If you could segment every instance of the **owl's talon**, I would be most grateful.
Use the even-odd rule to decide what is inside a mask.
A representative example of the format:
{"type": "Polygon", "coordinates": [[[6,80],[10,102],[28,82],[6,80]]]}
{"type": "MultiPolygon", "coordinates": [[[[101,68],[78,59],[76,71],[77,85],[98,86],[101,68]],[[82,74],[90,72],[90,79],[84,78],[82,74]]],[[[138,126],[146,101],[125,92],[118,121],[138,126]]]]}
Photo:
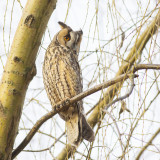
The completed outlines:
{"type": "Polygon", "coordinates": [[[70,100],[71,99],[67,98],[66,99],[60,102],[60,104],[56,104],[54,107],[54,111],[58,111],[62,109],[66,110],[65,109],[65,107],[69,105],[70,104],[70,100]]]}
{"type": "Polygon", "coordinates": [[[59,111],[62,106],[60,105],[62,104],[56,104],[54,107],[54,111],[59,111]]]}
{"type": "Polygon", "coordinates": [[[69,105],[70,101],[70,100],[71,99],[67,98],[61,101],[61,105],[64,107],[68,105],[69,105]]]}
{"type": "Polygon", "coordinates": [[[67,106],[69,106],[70,102],[70,100],[71,99],[67,98],[66,99],[61,101],[59,105],[60,106],[57,106],[58,111],[60,109],[66,110],[67,106]]]}
{"type": "Polygon", "coordinates": [[[61,104],[57,105],[57,109],[60,109],[60,105],[61,104]]]}
{"type": "Polygon", "coordinates": [[[63,104],[60,104],[59,107],[59,109],[62,109],[64,107],[63,104]]]}
{"type": "Polygon", "coordinates": [[[67,98],[63,101],[65,101],[65,105],[67,105],[67,107],[70,103],[70,99],[68,98],[67,98]]]}

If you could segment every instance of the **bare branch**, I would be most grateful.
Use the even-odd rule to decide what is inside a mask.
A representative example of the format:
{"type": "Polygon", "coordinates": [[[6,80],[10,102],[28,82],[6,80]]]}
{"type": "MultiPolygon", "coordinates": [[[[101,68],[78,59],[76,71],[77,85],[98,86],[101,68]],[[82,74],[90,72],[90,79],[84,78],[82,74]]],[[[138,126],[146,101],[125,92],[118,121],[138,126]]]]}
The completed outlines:
{"type": "Polygon", "coordinates": [[[130,96],[132,92],[135,85],[134,84],[134,76],[131,81],[131,87],[128,93],[123,96],[120,97],[116,99],[107,105],[104,109],[105,111],[107,109],[112,105],[119,101],[123,101],[121,100],[125,99],[130,96]]]}
{"type": "MultiPolygon", "coordinates": [[[[158,96],[160,93],[159,91],[150,103],[147,108],[145,108],[139,117],[136,121],[132,123],[129,135],[128,136],[127,142],[124,148],[124,153],[121,157],[121,160],[123,160],[123,159],[125,156],[125,154],[130,142],[130,140],[135,129],[139,122],[139,121],[144,115],[148,110],[151,105],[158,96]]],[[[156,82],[156,79],[152,85],[152,87],[155,82],[156,82]]],[[[157,79],[159,77],[155,78],[157,79]]],[[[152,88],[148,89],[150,90],[152,88]]],[[[148,92],[149,94],[149,90],[148,92]]],[[[143,101],[144,103],[144,100],[143,101]]]]}
{"type": "MultiPolygon", "coordinates": [[[[119,139],[117,140],[119,140],[122,152],[122,154],[124,154],[123,151],[123,146],[124,146],[121,138],[121,134],[115,119],[114,118],[108,111],[103,109],[104,112],[108,114],[115,124],[119,137],[119,139]]],[[[124,159],[125,159],[125,158],[124,157],[124,159]]]]}
{"type": "Polygon", "coordinates": [[[136,160],[139,160],[144,151],[146,150],[148,146],[152,144],[152,142],[157,136],[160,132],[160,128],[158,128],[158,129],[148,142],[141,150],[136,158],[136,160]]]}
{"type": "Polygon", "coordinates": [[[133,70],[133,74],[134,73],[139,70],[146,69],[150,69],[159,70],[160,68],[160,64],[139,64],[135,66],[133,70]]]}
{"type": "MultiPolygon", "coordinates": [[[[13,151],[12,155],[12,159],[16,157],[26,146],[30,141],[35,134],[44,122],[51,118],[56,114],[62,110],[66,107],[70,106],[69,105],[74,103],[96,92],[100,90],[108,87],[112,85],[125,80],[132,76],[134,76],[131,78],[135,78],[139,75],[131,74],[132,73],[128,74],[123,74],[119,76],[116,78],[110,80],[94,87],[83,92],[70,99],[71,100],[61,102],[57,104],[53,107],[54,109],[45,115],[40,118],[32,128],[28,134],[19,146],[13,151]]],[[[146,64],[139,64],[134,68],[134,72],[141,69],[160,69],[160,65],[146,64]]]]}
{"type": "MultiPolygon", "coordinates": [[[[131,72],[130,70],[130,73],[134,72],[132,73],[134,73],[139,70],[144,69],[148,69],[146,70],[151,69],[159,70],[160,69],[160,65],[158,64],[138,64],[134,66],[131,72]]],[[[116,99],[110,103],[105,107],[105,109],[109,108],[109,107],[118,101],[122,100],[128,97],[129,97],[133,90],[134,86],[134,77],[131,82],[131,87],[129,92],[125,95],[116,99]]],[[[95,105],[94,107],[89,110],[86,114],[87,115],[97,106],[95,105]]]]}
{"type": "MultiPolygon", "coordinates": [[[[30,131],[26,137],[18,147],[13,151],[12,155],[12,159],[16,157],[26,146],[30,141],[35,134],[44,122],[45,122],[59,112],[70,105],[96,92],[100,90],[108,87],[121,81],[123,81],[130,77],[131,76],[133,76],[133,74],[124,74],[118,77],[103,83],[85,91],[77,95],[69,100],[65,101],[59,103],[52,107],[55,109],[45,115],[39,119],[30,131]]],[[[134,75],[134,78],[138,77],[136,76],[138,75],[134,75]]]]}

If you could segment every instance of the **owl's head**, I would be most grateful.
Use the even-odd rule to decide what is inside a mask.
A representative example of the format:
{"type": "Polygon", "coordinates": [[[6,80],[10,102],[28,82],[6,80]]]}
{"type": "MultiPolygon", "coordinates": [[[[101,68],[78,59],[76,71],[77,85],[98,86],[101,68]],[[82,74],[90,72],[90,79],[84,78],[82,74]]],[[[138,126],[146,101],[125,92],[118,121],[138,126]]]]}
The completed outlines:
{"type": "Polygon", "coordinates": [[[77,53],[79,52],[80,46],[80,45],[82,38],[83,33],[82,30],[76,31],[74,31],[68,26],[62,22],[58,22],[61,28],[61,29],[57,34],[55,37],[57,39],[55,39],[59,44],[68,48],[75,51],[77,53]]]}

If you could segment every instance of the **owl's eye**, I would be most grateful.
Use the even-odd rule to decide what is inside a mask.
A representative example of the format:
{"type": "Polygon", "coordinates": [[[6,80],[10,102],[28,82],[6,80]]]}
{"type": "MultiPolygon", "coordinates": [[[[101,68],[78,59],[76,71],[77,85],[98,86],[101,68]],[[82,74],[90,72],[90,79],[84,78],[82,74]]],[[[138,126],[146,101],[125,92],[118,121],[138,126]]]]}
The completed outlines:
{"type": "Polygon", "coordinates": [[[65,36],[64,39],[65,41],[69,41],[70,39],[70,35],[69,34],[65,36]]]}

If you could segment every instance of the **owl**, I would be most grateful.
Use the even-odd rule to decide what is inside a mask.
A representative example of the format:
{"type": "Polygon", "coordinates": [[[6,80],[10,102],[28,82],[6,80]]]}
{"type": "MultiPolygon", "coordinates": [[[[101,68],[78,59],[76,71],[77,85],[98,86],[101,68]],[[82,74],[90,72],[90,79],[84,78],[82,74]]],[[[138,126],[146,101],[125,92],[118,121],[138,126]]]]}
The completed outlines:
{"type": "MultiPolygon", "coordinates": [[[[52,106],[55,106],[55,104],[68,98],[71,98],[82,92],[83,87],[82,84],[82,79],[81,70],[78,61],[78,55],[83,34],[82,30],[74,31],[68,26],[62,22],[58,22],[61,28],[61,29],[54,37],[47,49],[45,56],[43,67],[43,76],[45,89],[52,106]]],[[[94,140],[95,136],[93,131],[87,122],[85,117],[82,100],[71,105],[64,110],[59,113],[60,117],[64,120],[67,132],[67,137],[69,144],[77,146],[82,139],[83,138],[90,142],[94,140]]]]}

